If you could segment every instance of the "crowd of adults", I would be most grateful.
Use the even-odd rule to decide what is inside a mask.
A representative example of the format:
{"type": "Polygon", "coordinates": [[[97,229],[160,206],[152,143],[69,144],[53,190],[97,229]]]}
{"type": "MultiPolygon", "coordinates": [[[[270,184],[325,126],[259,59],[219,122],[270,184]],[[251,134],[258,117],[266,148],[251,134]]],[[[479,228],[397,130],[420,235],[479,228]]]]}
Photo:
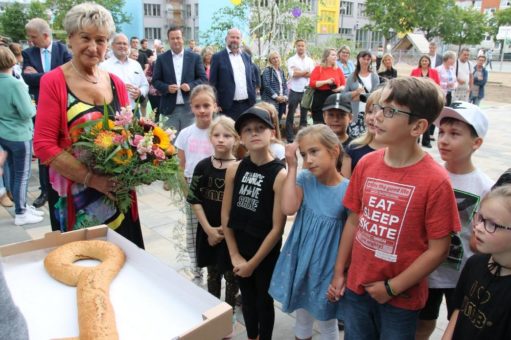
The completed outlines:
{"type": "MultiPolygon", "coordinates": [[[[64,115],[71,109],[74,100],[86,106],[86,111],[95,109],[106,100],[120,106],[129,104],[144,116],[148,101],[157,119],[179,131],[193,123],[194,117],[190,109],[189,94],[194,87],[207,82],[216,89],[218,112],[234,119],[260,99],[276,107],[279,121],[285,116],[284,138],[288,143],[293,141],[296,130],[307,125],[309,112],[314,124],[324,123],[322,109],[325,101],[332,93],[339,93],[351,103],[352,118],[347,131],[351,140],[364,132],[365,98],[387,80],[398,77],[391,54],[382,52],[381,47],[376,54],[363,49],[352,59],[350,46],[325,49],[320,60],[314,60],[308,55],[306,42],[300,38],[294,42],[294,53],[285,61],[277,51],[270,51],[266,57],[267,65],[261,69],[253,62],[250,50],[242,42],[242,32],[235,27],[227,31],[224,48],[217,52],[210,46],[199,48],[192,39],[186,48],[181,28],[172,26],[167,32],[169,50],[165,51],[161,40],[154,40],[152,50],[148,46],[148,40],[116,33],[114,24],[101,17],[96,20],[89,19],[66,24],[65,28],[68,35],[68,46],[53,39],[51,30],[46,21],[35,17],[26,24],[26,31],[31,47],[22,50],[21,45],[2,39],[0,80],[8,91],[1,92],[3,104],[15,97],[15,102],[0,120],[0,146],[10,154],[5,173],[0,180],[0,202],[4,207],[16,206],[16,224],[37,223],[42,219],[42,212],[36,210],[50,200],[50,219],[55,229],[65,229],[62,224],[70,224],[54,207],[60,198],[69,196],[55,191],[55,174],[60,159],[64,158],[62,148],[69,144],[60,133],[80,119],[64,115]],[[32,155],[33,120],[40,127],[36,133],[48,142],[51,125],[43,116],[49,116],[50,112],[60,115],[60,126],[53,126],[52,142],[60,147],[52,152],[47,144],[34,143],[39,165],[40,196],[31,205],[25,202],[32,155]],[[47,76],[46,83],[40,78],[58,67],[59,71],[47,76]],[[299,111],[299,123],[295,127],[295,115],[299,111]],[[39,106],[38,115],[36,120],[34,103],[39,106]],[[313,100],[307,105],[303,102],[307,97],[313,100]],[[48,84],[48,79],[53,79],[57,84],[48,84]]],[[[469,61],[469,48],[462,48],[458,56],[453,50],[438,55],[436,42],[430,42],[429,53],[419,58],[417,67],[410,72],[412,76],[429,78],[442,87],[448,105],[455,100],[469,101],[478,105],[483,98],[488,76],[486,55],[478,53],[476,65],[469,61]]],[[[107,193],[108,179],[97,176],[93,181],[100,191],[107,193]]],[[[432,124],[429,131],[423,135],[422,146],[430,148],[434,129],[432,124]]],[[[77,170],[71,167],[72,177],[77,180],[87,174],[87,168],[78,166],[77,170]]],[[[98,11],[84,6],[79,11],[98,11]]],[[[106,220],[115,219],[116,214],[111,212],[106,220]]]]}

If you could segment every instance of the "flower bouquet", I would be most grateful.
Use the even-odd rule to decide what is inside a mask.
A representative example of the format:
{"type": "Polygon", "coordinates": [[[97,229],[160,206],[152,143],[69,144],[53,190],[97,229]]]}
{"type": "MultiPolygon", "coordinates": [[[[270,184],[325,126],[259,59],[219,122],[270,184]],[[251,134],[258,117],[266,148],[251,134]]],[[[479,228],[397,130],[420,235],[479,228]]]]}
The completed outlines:
{"type": "MultiPolygon", "coordinates": [[[[116,200],[112,202],[124,213],[131,207],[131,198],[130,191],[143,184],[150,184],[155,181],[160,180],[165,181],[172,192],[181,194],[185,184],[176,154],[176,150],[172,143],[175,136],[175,131],[170,129],[164,130],[148,118],[137,118],[130,109],[123,108],[120,112],[115,113],[114,120],[109,119],[109,115],[105,114],[99,119],[91,120],[73,127],[70,132],[73,143],[73,152],[76,158],[88,166],[94,173],[115,177],[118,187],[114,194],[116,200]]],[[[105,105],[104,112],[108,112],[109,108],[105,105]]]]}

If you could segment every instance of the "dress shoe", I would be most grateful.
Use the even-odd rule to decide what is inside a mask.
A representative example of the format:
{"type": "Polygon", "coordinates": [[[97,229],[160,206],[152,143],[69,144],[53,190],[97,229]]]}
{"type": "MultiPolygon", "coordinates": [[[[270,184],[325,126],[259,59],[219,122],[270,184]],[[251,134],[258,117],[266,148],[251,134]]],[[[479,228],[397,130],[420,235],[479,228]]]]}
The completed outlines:
{"type": "Polygon", "coordinates": [[[10,199],[7,194],[4,194],[0,199],[0,205],[7,208],[12,207],[13,207],[14,204],[13,203],[10,199]]]}
{"type": "Polygon", "coordinates": [[[48,197],[46,193],[41,193],[36,199],[33,203],[33,205],[35,208],[39,208],[44,205],[47,201],[48,197]]]}

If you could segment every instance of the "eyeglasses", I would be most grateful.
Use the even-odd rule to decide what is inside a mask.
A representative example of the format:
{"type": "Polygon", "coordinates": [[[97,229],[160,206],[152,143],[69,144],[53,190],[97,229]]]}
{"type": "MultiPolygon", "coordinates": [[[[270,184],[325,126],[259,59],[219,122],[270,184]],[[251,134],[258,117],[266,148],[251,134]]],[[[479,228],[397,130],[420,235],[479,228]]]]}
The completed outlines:
{"type": "Polygon", "coordinates": [[[511,227],[510,227],[499,225],[484,218],[479,212],[475,213],[473,218],[472,223],[474,227],[479,224],[483,223],[485,230],[489,233],[493,233],[498,229],[500,229],[511,230],[511,227]]]}
{"type": "Polygon", "coordinates": [[[397,113],[407,114],[408,115],[417,117],[419,115],[413,114],[415,113],[400,110],[395,108],[389,107],[384,107],[377,104],[373,104],[372,107],[372,113],[374,114],[380,110],[384,111],[383,112],[383,116],[386,118],[393,118],[393,116],[397,113]]]}

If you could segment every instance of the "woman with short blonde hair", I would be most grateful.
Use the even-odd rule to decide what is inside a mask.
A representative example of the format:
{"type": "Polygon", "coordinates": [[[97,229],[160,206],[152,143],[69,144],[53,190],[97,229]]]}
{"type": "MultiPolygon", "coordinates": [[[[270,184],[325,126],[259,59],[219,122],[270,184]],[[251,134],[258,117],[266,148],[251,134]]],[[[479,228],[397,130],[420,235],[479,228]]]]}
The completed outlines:
{"type": "MultiPolygon", "coordinates": [[[[144,248],[136,198],[127,213],[123,213],[105,198],[113,199],[113,194],[118,188],[115,178],[92,171],[92,164],[82,163],[69,151],[77,141],[69,132],[90,121],[101,119],[104,114],[111,116],[130,104],[125,85],[119,78],[99,68],[99,63],[103,61],[111,38],[115,32],[115,25],[110,12],[100,5],[93,3],[83,3],[73,7],[66,15],[63,25],[68,35],[68,44],[72,52],[72,59],[65,64],[45,74],[41,79],[36,126],[34,138],[34,149],[41,162],[50,165],[51,185],[58,195],[50,195],[48,202],[55,210],[59,220],[52,220],[52,229],[67,231],[105,224],[140,247],[144,248]],[[105,112],[105,106],[110,108],[105,112]]],[[[135,191],[130,194],[135,198],[135,191]]]]}
{"type": "Polygon", "coordinates": [[[388,80],[392,79],[397,78],[397,71],[393,66],[394,59],[392,55],[389,53],[385,53],[383,56],[378,74],[382,79],[380,80],[388,80]]]}
{"type": "Polygon", "coordinates": [[[278,113],[278,119],[281,119],[286,110],[288,99],[288,93],[287,80],[284,72],[281,67],[281,59],[280,54],[276,51],[271,51],[268,56],[268,66],[264,69],[262,74],[261,95],[262,100],[273,105],[278,113]]]}

